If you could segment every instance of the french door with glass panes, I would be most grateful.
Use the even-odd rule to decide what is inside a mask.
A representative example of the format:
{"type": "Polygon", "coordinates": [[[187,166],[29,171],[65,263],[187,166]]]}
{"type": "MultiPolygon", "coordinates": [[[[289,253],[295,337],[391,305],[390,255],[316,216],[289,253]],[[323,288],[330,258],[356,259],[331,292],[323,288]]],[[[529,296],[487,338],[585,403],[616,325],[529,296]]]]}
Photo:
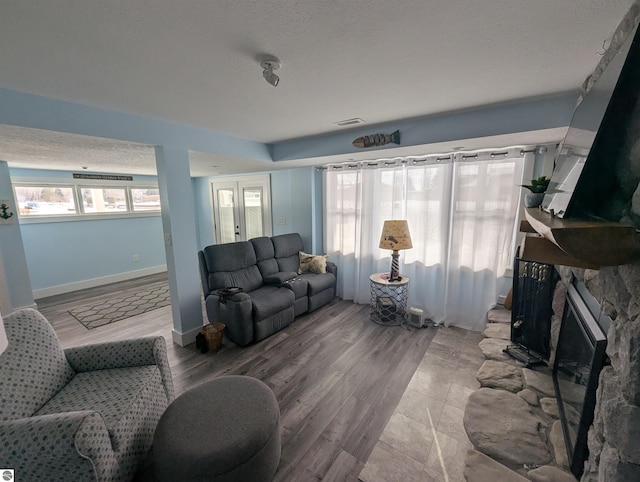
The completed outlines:
{"type": "Polygon", "coordinates": [[[271,236],[272,230],[270,199],[270,180],[269,175],[262,175],[219,179],[211,182],[213,205],[215,240],[217,244],[248,240],[260,236],[271,236]]]}

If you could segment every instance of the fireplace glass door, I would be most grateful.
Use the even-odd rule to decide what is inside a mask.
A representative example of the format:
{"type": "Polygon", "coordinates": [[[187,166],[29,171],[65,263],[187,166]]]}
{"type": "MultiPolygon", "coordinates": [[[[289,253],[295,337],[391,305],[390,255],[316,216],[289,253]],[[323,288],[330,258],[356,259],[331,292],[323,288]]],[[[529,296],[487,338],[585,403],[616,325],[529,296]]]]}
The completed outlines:
{"type": "Polygon", "coordinates": [[[598,323],[598,318],[606,318],[593,308],[589,308],[583,297],[590,296],[583,284],[577,290],[575,281],[568,287],[566,303],[556,353],[553,376],[557,400],[572,473],[579,478],[583,470],[583,465],[588,455],[587,442],[587,432],[593,421],[593,414],[595,406],[595,396],[600,372],[605,360],[606,338],[604,331],[598,323]]]}

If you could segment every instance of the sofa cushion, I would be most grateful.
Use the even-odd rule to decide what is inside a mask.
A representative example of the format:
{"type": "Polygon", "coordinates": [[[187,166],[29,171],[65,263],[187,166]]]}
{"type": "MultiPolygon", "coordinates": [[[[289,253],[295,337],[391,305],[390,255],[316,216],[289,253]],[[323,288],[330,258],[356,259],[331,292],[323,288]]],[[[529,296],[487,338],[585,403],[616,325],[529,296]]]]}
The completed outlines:
{"type": "Polygon", "coordinates": [[[295,299],[294,292],[285,287],[269,286],[264,286],[249,293],[252,304],[254,321],[262,320],[281,311],[293,306],[295,299]]]}
{"type": "Polygon", "coordinates": [[[256,255],[252,244],[246,240],[242,242],[238,242],[207,246],[203,250],[204,258],[209,272],[230,271],[234,271],[251,266],[256,265],[256,255]]]}
{"type": "Polygon", "coordinates": [[[331,273],[318,274],[312,273],[307,273],[299,275],[299,277],[307,281],[308,285],[308,295],[312,296],[325,290],[329,288],[334,288],[336,283],[336,277],[331,273]]]}
{"type": "Polygon", "coordinates": [[[31,309],[23,309],[4,317],[4,322],[8,343],[6,351],[0,355],[0,393],[13,395],[0,397],[0,420],[6,421],[31,416],[72,379],[75,373],[67,361],[56,334],[48,321],[38,311],[31,309]]]}
{"type": "Polygon", "coordinates": [[[275,251],[270,237],[259,237],[249,240],[254,247],[257,261],[257,265],[263,278],[278,272],[278,265],[275,256],[275,251]]]}
{"type": "Polygon", "coordinates": [[[209,284],[212,290],[213,291],[221,288],[240,287],[246,292],[248,292],[260,288],[263,284],[263,279],[257,266],[252,266],[235,271],[227,272],[214,272],[209,275],[209,284]]]}
{"type": "Polygon", "coordinates": [[[293,271],[297,272],[299,267],[299,255],[298,253],[304,249],[302,239],[298,233],[290,233],[288,234],[275,236],[271,238],[273,243],[275,256],[278,264],[279,271],[293,271]]]}
{"type": "Polygon", "coordinates": [[[246,292],[259,288],[263,283],[262,276],[256,264],[257,260],[253,244],[248,241],[207,246],[202,251],[208,274],[207,281],[210,292],[221,288],[240,287],[246,292]]]}
{"type": "Polygon", "coordinates": [[[270,237],[262,236],[264,237],[253,238],[248,241],[253,245],[257,261],[260,261],[272,258],[275,258],[275,252],[273,244],[270,237]]]}
{"type": "Polygon", "coordinates": [[[278,235],[271,238],[274,248],[274,256],[277,258],[287,257],[292,255],[296,255],[305,248],[304,247],[301,236],[297,233],[287,233],[289,234],[278,235]]]}
{"type": "Polygon", "coordinates": [[[270,276],[279,274],[277,262],[275,258],[270,258],[265,260],[259,261],[257,263],[258,268],[266,283],[266,278],[270,276]]]}

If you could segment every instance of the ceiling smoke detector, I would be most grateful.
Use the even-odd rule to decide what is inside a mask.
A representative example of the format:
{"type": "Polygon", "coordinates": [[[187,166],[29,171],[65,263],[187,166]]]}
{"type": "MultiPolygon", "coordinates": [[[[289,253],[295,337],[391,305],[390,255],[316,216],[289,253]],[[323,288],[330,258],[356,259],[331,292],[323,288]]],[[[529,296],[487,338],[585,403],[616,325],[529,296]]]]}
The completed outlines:
{"type": "Polygon", "coordinates": [[[270,55],[263,55],[258,58],[260,65],[263,69],[263,77],[268,83],[274,87],[278,85],[280,80],[278,75],[274,71],[279,69],[281,65],[280,61],[277,57],[270,55]]]}

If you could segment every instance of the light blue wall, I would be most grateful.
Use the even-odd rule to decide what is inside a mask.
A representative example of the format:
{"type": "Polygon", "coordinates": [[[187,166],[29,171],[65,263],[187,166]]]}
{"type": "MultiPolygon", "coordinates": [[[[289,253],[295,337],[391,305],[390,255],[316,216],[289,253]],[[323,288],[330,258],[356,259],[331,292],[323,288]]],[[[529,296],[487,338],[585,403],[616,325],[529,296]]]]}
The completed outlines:
{"type": "Polygon", "coordinates": [[[68,222],[25,224],[21,226],[30,277],[33,290],[37,290],[99,278],[166,265],[160,215],[151,217],[111,219],[68,222]],[[133,262],[133,254],[139,255],[139,262],[133,262]]]}
{"type": "MultiPolygon", "coordinates": [[[[157,214],[143,217],[115,218],[92,220],[54,222],[22,223],[20,227],[32,289],[36,291],[75,283],[161,267],[166,264],[161,217],[157,214]],[[133,255],[138,255],[139,261],[133,262],[133,255]]],[[[19,169],[10,169],[11,181],[28,178],[59,179],[69,180],[73,177],[71,172],[19,169]]],[[[155,177],[147,176],[134,176],[134,181],[156,181],[155,177]]]]}
{"type": "Polygon", "coordinates": [[[312,251],[313,243],[313,226],[312,222],[313,202],[313,176],[314,168],[310,167],[271,172],[272,213],[273,217],[273,234],[276,235],[294,232],[300,233],[306,251],[312,251]],[[285,218],[286,224],[278,225],[278,218],[285,218]]]}
{"type": "Polygon", "coordinates": [[[215,243],[211,194],[210,187],[211,177],[206,178],[193,178],[192,183],[195,200],[197,225],[198,229],[197,237],[198,241],[198,250],[215,243]]]}
{"type": "Polygon", "coordinates": [[[10,180],[10,173],[7,162],[0,160],[0,200],[8,200],[14,214],[12,224],[0,224],[0,258],[7,281],[8,297],[12,306],[4,308],[10,310],[32,306],[34,301],[28,276],[12,277],[12,273],[27,273],[27,262],[19,222],[16,218],[17,209],[10,180]]]}

